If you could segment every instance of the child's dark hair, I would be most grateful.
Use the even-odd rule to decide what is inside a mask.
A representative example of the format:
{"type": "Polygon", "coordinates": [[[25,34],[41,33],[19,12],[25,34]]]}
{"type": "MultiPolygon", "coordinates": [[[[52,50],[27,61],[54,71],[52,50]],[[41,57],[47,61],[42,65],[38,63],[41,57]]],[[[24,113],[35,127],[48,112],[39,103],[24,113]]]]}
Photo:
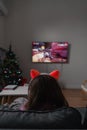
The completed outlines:
{"type": "Polygon", "coordinates": [[[50,109],[59,108],[64,106],[68,106],[68,104],[65,98],[62,93],[62,91],[59,84],[56,79],[55,79],[52,77],[48,75],[40,75],[38,76],[32,80],[30,84],[29,85],[28,94],[29,92],[28,97],[29,101],[28,102],[26,105],[27,110],[28,109],[35,110],[40,110],[44,109],[42,110],[47,109],[45,110],[50,109]]]}

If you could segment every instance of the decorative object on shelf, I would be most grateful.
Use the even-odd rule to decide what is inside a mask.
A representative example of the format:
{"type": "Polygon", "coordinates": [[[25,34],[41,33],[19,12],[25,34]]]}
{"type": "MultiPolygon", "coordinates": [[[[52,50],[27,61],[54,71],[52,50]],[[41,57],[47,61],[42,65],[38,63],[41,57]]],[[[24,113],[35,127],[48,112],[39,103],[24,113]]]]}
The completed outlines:
{"type": "Polygon", "coordinates": [[[9,49],[6,53],[6,55],[3,61],[2,66],[2,71],[0,76],[2,77],[3,81],[2,86],[5,87],[7,85],[21,85],[23,83],[22,79],[23,81],[22,71],[19,66],[19,63],[16,57],[16,56],[12,50],[12,47],[10,43],[9,48],[9,49]]]}

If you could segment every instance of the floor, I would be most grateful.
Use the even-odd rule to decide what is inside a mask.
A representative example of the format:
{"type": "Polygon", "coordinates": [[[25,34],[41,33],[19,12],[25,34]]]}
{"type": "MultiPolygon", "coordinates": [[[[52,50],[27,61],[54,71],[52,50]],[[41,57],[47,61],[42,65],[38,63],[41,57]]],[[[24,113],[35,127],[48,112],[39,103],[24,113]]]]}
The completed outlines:
{"type": "Polygon", "coordinates": [[[87,93],[86,93],[80,89],[63,89],[63,91],[62,89],[63,93],[67,100],[70,106],[75,107],[85,107],[87,104],[87,93]]]}
{"type": "MultiPolygon", "coordinates": [[[[63,89],[62,91],[69,104],[69,106],[76,107],[85,107],[87,104],[87,93],[84,92],[80,89],[63,89]]],[[[0,105],[1,103],[1,96],[0,98],[0,105]]],[[[11,103],[13,100],[13,99],[9,102],[11,103]]],[[[14,97],[14,99],[16,98],[18,97],[14,97]]]]}

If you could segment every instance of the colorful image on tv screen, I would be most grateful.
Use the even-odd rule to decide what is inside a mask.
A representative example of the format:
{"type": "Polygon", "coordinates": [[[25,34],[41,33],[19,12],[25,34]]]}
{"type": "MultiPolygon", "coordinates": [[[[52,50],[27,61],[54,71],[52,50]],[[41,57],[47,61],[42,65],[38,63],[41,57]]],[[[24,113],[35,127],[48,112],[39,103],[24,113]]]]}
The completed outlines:
{"type": "Polygon", "coordinates": [[[68,42],[32,42],[32,62],[41,63],[39,62],[44,63],[42,62],[47,63],[47,62],[50,63],[67,63],[68,61],[68,54],[69,46],[68,42]]]}

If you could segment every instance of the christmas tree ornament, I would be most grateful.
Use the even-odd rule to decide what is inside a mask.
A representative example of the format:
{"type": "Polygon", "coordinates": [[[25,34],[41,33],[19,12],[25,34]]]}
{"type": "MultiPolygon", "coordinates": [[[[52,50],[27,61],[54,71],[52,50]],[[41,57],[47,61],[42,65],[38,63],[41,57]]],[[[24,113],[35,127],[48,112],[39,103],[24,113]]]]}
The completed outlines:
{"type": "Polygon", "coordinates": [[[19,63],[16,57],[16,56],[12,50],[12,45],[10,45],[8,51],[7,50],[6,55],[3,61],[2,68],[2,77],[4,85],[5,86],[11,84],[12,85],[16,84],[14,85],[18,84],[16,85],[21,85],[22,83],[23,76],[22,75],[22,70],[20,68],[19,63]]]}

